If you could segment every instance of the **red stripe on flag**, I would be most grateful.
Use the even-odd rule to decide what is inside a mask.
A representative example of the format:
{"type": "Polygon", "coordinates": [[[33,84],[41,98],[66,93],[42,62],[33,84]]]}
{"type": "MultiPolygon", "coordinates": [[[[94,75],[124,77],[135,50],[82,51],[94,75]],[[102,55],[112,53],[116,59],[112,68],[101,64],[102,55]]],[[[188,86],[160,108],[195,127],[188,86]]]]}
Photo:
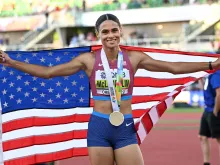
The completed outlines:
{"type": "Polygon", "coordinates": [[[46,162],[50,162],[52,161],[64,159],[76,156],[87,156],[88,154],[88,149],[86,148],[74,148],[70,149],[61,151],[57,151],[53,153],[45,154],[39,154],[28,156],[23,157],[16,159],[14,159],[7,161],[4,162],[4,165],[27,165],[39,163],[46,162]]]}
{"type": "Polygon", "coordinates": [[[87,137],[87,130],[76,130],[74,131],[66,132],[64,133],[44,135],[35,136],[31,136],[23,138],[15,139],[4,142],[3,143],[3,151],[7,151],[9,150],[21,148],[28,147],[34,145],[39,145],[55,143],[62,142],[75,139],[86,139],[87,137]]]}
{"type": "Polygon", "coordinates": [[[133,118],[138,118],[142,116],[144,114],[150,110],[148,109],[139,109],[137,110],[133,110],[132,113],[133,118]]]}
{"type": "Polygon", "coordinates": [[[162,93],[153,95],[148,95],[134,96],[132,98],[132,104],[138,103],[149,102],[154,101],[158,101],[165,98],[168,94],[168,92],[164,92],[166,93],[162,93]]]}
{"type": "Polygon", "coordinates": [[[53,125],[66,124],[76,122],[88,122],[90,118],[90,115],[88,114],[75,114],[73,115],[61,117],[36,117],[24,118],[17,120],[10,121],[5,123],[4,122],[2,126],[3,128],[3,133],[9,132],[10,131],[19,129],[24,128],[26,128],[34,126],[44,126],[53,125]]]}
{"type": "Polygon", "coordinates": [[[161,117],[163,113],[164,113],[167,108],[166,102],[164,101],[161,102],[161,103],[156,106],[158,115],[160,116],[158,117],[161,117]]]}
{"type": "Polygon", "coordinates": [[[191,81],[195,81],[197,79],[193,77],[178,78],[168,79],[162,79],[146,77],[135,77],[134,82],[134,86],[137,87],[147,87],[145,86],[152,87],[165,87],[175,85],[182,85],[186,83],[191,81]]]}
{"type": "Polygon", "coordinates": [[[147,133],[149,133],[153,126],[153,123],[150,116],[148,112],[143,116],[143,119],[142,117],[141,121],[147,133]]]}

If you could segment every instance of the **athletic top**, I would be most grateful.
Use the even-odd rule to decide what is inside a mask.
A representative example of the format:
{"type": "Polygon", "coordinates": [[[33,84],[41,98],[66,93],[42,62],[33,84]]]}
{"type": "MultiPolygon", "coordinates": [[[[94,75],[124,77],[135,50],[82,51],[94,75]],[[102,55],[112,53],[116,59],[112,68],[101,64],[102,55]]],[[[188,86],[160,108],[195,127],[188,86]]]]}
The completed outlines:
{"type": "MultiPolygon", "coordinates": [[[[95,62],[94,67],[92,73],[90,77],[90,83],[92,91],[93,99],[96,100],[110,100],[109,93],[108,84],[106,78],[106,74],[105,74],[103,65],[101,59],[101,50],[99,50],[95,52],[96,56],[95,57],[95,62]]],[[[121,100],[128,100],[132,98],[132,96],[134,80],[133,67],[132,69],[131,63],[125,50],[121,49],[123,56],[123,74],[122,91],[121,100]]],[[[117,65],[117,60],[113,61],[115,62],[110,62],[109,60],[109,65],[111,72],[114,86],[115,85],[116,85],[117,65]]]]}
{"type": "Polygon", "coordinates": [[[220,70],[219,70],[214,73],[208,76],[208,78],[206,80],[204,87],[204,99],[205,107],[205,111],[210,112],[212,112],[214,108],[215,102],[216,92],[216,88],[220,88],[220,70]]]}

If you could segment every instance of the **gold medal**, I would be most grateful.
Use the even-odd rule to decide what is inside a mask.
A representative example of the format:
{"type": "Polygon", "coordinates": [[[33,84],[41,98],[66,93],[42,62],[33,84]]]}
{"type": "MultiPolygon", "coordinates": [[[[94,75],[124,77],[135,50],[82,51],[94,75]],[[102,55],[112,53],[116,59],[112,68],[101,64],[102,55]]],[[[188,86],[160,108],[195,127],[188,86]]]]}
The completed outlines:
{"type": "Polygon", "coordinates": [[[115,126],[117,126],[121,125],[124,121],[124,116],[121,112],[117,111],[115,111],[111,113],[109,119],[110,123],[115,126]]]}

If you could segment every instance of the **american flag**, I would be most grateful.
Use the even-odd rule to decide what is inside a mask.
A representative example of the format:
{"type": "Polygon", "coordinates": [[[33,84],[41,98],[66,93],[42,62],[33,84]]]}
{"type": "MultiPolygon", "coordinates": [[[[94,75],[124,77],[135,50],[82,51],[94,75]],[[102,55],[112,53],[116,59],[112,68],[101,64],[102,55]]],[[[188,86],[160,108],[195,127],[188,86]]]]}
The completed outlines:
{"type": "MultiPolygon", "coordinates": [[[[0,83],[2,114],[1,122],[2,126],[1,149],[0,161],[5,165],[25,165],[43,162],[47,162],[77,156],[84,156],[88,154],[86,141],[88,124],[93,105],[93,101],[89,86],[89,80],[83,71],[68,77],[59,77],[47,80],[31,76],[27,74],[11,68],[0,65],[0,83]]],[[[188,86],[197,80],[207,75],[209,71],[204,71],[188,74],[174,75],[170,73],[160,72],[152,72],[140,69],[135,76],[132,104],[133,115],[135,122],[139,144],[141,144],[154,125],[159,119],[166,109],[170,106],[177,95],[188,86]]],[[[25,52],[18,51],[14,52],[8,52],[11,58],[28,63],[44,65],[45,66],[52,66],[69,61],[81,53],[88,52],[100,49],[102,46],[90,46],[92,47],[70,48],[66,49],[25,52]]],[[[128,50],[135,50],[144,52],[153,58],[165,61],[180,61],[195,62],[214,61],[219,55],[183,52],[166,50],[142,48],[138,47],[120,46],[128,50]]]]}

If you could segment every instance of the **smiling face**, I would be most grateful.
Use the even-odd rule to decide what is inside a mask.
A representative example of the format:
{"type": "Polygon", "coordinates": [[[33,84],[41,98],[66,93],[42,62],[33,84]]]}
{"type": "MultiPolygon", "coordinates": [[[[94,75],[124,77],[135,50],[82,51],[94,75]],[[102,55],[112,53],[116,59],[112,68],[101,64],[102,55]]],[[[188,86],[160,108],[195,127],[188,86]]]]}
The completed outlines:
{"type": "Polygon", "coordinates": [[[98,31],[98,36],[99,36],[104,47],[109,48],[111,48],[118,47],[118,46],[120,42],[121,33],[121,27],[118,25],[119,24],[111,20],[107,20],[105,21],[104,22],[100,24],[98,31]]]}

